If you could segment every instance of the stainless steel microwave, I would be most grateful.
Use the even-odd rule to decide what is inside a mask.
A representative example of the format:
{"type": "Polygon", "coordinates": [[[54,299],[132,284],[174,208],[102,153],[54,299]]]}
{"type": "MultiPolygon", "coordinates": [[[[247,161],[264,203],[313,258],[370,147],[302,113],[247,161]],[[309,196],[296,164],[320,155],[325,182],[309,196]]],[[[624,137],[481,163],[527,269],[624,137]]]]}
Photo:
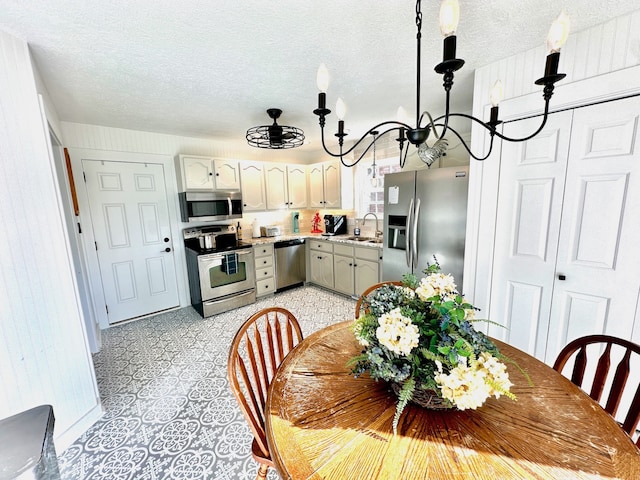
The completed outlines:
{"type": "Polygon", "coordinates": [[[179,192],[179,198],[182,222],[191,222],[214,221],[242,218],[242,199],[241,192],[224,192],[217,191],[213,192],[179,192]]]}

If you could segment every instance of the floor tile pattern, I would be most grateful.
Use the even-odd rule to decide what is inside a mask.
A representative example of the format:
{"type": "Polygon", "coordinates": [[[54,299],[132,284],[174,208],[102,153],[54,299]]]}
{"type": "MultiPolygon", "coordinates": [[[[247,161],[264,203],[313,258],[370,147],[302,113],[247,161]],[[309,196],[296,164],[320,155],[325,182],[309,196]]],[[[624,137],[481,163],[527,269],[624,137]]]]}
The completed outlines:
{"type": "MultiPolygon", "coordinates": [[[[254,480],[257,472],[257,465],[250,455],[251,433],[228,386],[226,378],[227,355],[233,337],[240,326],[250,315],[263,308],[276,305],[289,309],[299,321],[305,336],[328,325],[353,317],[355,301],[311,286],[305,286],[260,299],[255,304],[203,319],[190,307],[117,326],[103,331],[103,348],[93,356],[102,403],[105,411],[104,416],[58,457],[63,480],[152,480],[177,479],[254,480]]],[[[271,468],[268,479],[277,479],[278,475],[271,468]]]]}

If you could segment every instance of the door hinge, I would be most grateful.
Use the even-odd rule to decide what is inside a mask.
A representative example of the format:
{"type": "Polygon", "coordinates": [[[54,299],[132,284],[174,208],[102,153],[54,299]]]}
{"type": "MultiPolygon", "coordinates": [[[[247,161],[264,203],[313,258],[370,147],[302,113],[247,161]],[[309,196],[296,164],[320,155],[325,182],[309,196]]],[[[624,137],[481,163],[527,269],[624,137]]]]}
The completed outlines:
{"type": "Polygon", "coordinates": [[[109,314],[108,305],[105,305],[106,313],[109,314]]]}
{"type": "Polygon", "coordinates": [[[78,221],[77,225],[78,229],[78,233],[81,234],[82,234],[81,224],[78,221]]]}
{"type": "Polygon", "coordinates": [[[83,177],[85,184],[86,182],[86,174],[83,170],[83,177]]]}
{"type": "Polygon", "coordinates": [[[98,242],[94,242],[95,246],[95,247],[96,252],[98,250],[97,243],[98,242]]]}

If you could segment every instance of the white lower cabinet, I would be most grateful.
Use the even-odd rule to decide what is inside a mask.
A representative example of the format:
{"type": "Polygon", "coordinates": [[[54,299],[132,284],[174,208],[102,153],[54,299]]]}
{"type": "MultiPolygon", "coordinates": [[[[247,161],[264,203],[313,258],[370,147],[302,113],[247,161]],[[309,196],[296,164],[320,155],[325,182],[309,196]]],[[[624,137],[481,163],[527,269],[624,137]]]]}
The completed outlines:
{"type": "Polygon", "coordinates": [[[334,272],[333,249],[334,245],[330,241],[312,240],[309,243],[309,273],[308,280],[313,283],[330,289],[334,289],[334,272]]]}
{"type": "Polygon", "coordinates": [[[349,296],[359,296],[370,286],[380,282],[380,278],[382,254],[382,249],[374,246],[368,247],[355,245],[341,242],[325,240],[309,240],[309,266],[307,280],[310,282],[349,296]]]}
{"type": "Polygon", "coordinates": [[[349,295],[354,295],[354,276],[355,276],[353,251],[354,247],[347,245],[338,244],[334,246],[333,268],[334,270],[334,289],[339,292],[349,295]]]}
{"type": "Polygon", "coordinates": [[[355,247],[355,262],[354,275],[355,289],[354,294],[359,297],[367,288],[381,281],[381,271],[382,249],[375,247],[368,248],[366,247],[355,247]]]}
{"type": "Polygon", "coordinates": [[[256,296],[259,297],[267,295],[275,292],[275,288],[274,249],[274,244],[254,245],[254,255],[256,279],[256,296]]]}
{"type": "Polygon", "coordinates": [[[335,276],[334,289],[341,293],[358,296],[362,294],[367,287],[379,282],[379,262],[381,254],[381,250],[376,247],[356,247],[351,245],[337,244],[334,247],[334,272],[335,276]]]}

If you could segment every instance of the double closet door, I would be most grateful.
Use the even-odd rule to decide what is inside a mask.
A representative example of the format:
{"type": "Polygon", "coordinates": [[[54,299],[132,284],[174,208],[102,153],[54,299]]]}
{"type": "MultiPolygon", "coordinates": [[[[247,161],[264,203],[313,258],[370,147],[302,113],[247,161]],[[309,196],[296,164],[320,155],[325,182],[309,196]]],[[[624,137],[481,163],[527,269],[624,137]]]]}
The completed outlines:
{"type": "MultiPolygon", "coordinates": [[[[503,143],[502,147],[490,308],[487,316],[507,328],[491,327],[489,333],[551,364],[562,347],[574,338],[588,334],[604,333],[630,339],[640,334],[640,328],[637,310],[640,293],[640,155],[639,125],[640,98],[636,97],[553,114],[541,134],[526,143],[503,143]]],[[[503,133],[515,137],[528,135],[540,123],[537,118],[507,124],[503,133]]]]}

